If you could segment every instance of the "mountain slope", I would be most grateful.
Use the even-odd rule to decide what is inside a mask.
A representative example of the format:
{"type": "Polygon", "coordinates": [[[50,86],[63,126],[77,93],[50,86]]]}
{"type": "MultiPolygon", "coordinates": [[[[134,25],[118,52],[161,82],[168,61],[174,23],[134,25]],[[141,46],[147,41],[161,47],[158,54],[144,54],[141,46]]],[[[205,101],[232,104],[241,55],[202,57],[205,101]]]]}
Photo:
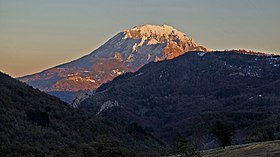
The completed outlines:
{"type": "Polygon", "coordinates": [[[35,88],[38,88],[43,91],[48,92],[61,98],[67,102],[71,102],[73,99],[73,92],[77,92],[83,90],[93,90],[97,88],[102,84],[107,82],[120,75],[127,72],[134,72],[144,65],[150,62],[155,62],[168,59],[172,59],[189,51],[208,51],[208,49],[198,45],[191,39],[189,38],[183,33],[170,26],[165,25],[161,26],[151,25],[144,25],[120,32],[103,45],[89,54],[74,61],[54,67],[52,68],[36,74],[19,78],[19,80],[27,83],[35,88]]]}
{"type": "Polygon", "coordinates": [[[94,95],[82,102],[80,108],[92,112],[101,117],[107,117],[115,122],[125,125],[136,122],[158,137],[170,141],[177,132],[180,132],[186,136],[197,136],[202,138],[205,147],[207,147],[207,143],[213,144],[213,138],[209,132],[213,123],[220,120],[225,121],[234,125],[236,129],[236,133],[235,142],[240,143],[252,141],[265,140],[272,138],[279,138],[280,96],[280,56],[256,55],[251,55],[234,52],[214,52],[210,53],[196,52],[190,52],[172,60],[148,64],[135,73],[128,73],[119,77],[97,89],[94,95]]]}
{"type": "Polygon", "coordinates": [[[133,130],[129,132],[125,129],[108,121],[88,113],[83,112],[68,106],[57,98],[41,92],[6,75],[0,73],[0,149],[0,156],[88,156],[148,156],[158,152],[164,152],[160,149],[165,149],[165,145],[153,137],[146,133],[133,130]]]}

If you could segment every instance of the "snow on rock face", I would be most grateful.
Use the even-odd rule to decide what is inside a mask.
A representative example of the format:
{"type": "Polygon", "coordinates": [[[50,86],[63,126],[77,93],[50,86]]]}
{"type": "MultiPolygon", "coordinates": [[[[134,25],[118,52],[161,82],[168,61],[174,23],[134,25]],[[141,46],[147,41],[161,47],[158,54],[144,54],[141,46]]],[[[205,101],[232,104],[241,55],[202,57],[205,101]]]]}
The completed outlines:
{"type": "MultiPolygon", "coordinates": [[[[131,38],[135,39],[139,39],[143,37],[149,38],[150,37],[163,37],[167,40],[170,35],[177,35],[179,39],[183,39],[186,38],[188,39],[185,34],[179,31],[178,31],[171,26],[165,25],[160,26],[156,25],[145,25],[141,26],[137,26],[129,30],[126,30],[124,31],[125,35],[124,39],[131,38]]],[[[154,43],[149,43],[152,44],[154,43]]]]}
{"type": "Polygon", "coordinates": [[[98,115],[103,111],[106,109],[109,109],[110,108],[119,106],[118,101],[108,101],[104,102],[100,109],[100,111],[96,114],[98,115]]]}
{"type": "Polygon", "coordinates": [[[165,44],[165,46],[161,50],[164,54],[165,55],[164,59],[171,59],[186,52],[191,51],[211,51],[208,49],[203,47],[196,44],[193,40],[189,38],[183,33],[177,30],[171,26],[165,25],[160,26],[156,25],[145,25],[141,26],[138,26],[131,29],[127,30],[124,31],[124,37],[122,37],[122,40],[134,39],[135,40],[140,41],[136,43],[135,42],[132,48],[132,52],[137,52],[140,47],[151,46],[159,44],[165,44]]]}
{"type": "Polygon", "coordinates": [[[197,54],[202,57],[203,56],[206,54],[203,52],[198,52],[197,54]]]}
{"type": "Polygon", "coordinates": [[[74,108],[78,108],[79,104],[86,99],[92,95],[92,92],[90,91],[83,91],[79,93],[74,100],[73,99],[72,105],[74,108]]]}

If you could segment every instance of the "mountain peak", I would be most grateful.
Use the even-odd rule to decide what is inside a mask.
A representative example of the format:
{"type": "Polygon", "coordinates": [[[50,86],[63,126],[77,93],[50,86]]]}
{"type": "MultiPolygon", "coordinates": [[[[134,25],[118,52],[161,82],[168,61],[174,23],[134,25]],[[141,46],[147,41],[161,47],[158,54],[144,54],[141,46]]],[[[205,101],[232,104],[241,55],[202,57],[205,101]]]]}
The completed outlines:
{"type": "MultiPolygon", "coordinates": [[[[25,82],[43,91],[54,93],[54,95],[58,96],[68,102],[72,101],[68,98],[69,92],[73,92],[77,93],[83,90],[94,90],[104,83],[105,83],[126,72],[135,72],[144,65],[153,62],[172,59],[190,51],[208,51],[210,50],[195,43],[191,38],[189,38],[183,33],[168,25],[142,25],[120,32],[100,47],[90,53],[90,54],[68,63],[60,65],[36,74],[20,78],[20,80],[25,82]]],[[[70,96],[73,101],[72,96],[70,96]]]]}
{"type": "MultiPolygon", "coordinates": [[[[160,44],[164,45],[163,48],[163,58],[159,60],[161,60],[174,58],[186,52],[191,51],[210,51],[210,50],[206,48],[195,43],[193,39],[187,37],[186,34],[177,30],[171,26],[167,25],[151,25],[148,24],[140,26],[136,26],[131,29],[125,30],[122,38],[123,40],[128,39],[137,40],[134,44],[132,48],[132,52],[136,52],[139,47],[147,46],[152,45],[156,45],[160,44]]],[[[147,52],[146,50],[144,53],[147,52]]]]}
{"type": "Polygon", "coordinates": [[[170,37],[171,36],[177,36],[177,38],[182,39],[186,38],[187,39],[188,39],[185,34],[177,30],[173,27],[168,25],[153,25],[147,24],[145,25],[132,27],[134,28],[127,30],[124,31],[125,37],[125,39],[128,38],[138,39],[144,37],[149,38],[162,37],[166,39],[170,37]]]}

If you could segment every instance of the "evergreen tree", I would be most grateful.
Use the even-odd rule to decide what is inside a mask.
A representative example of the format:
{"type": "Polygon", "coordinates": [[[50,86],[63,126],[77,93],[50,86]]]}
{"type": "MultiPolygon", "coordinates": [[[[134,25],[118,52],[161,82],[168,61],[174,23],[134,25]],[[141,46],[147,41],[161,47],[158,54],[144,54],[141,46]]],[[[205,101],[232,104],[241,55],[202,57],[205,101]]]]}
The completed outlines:
{"type": "Polygon", "coordinates": [[[224,148],[231,145],[231,143],[233,136],[234,132],[234,128],[233,126],[229,124],[224,122],[218,121],[213,127],[211,131],[217,138],[219,142],[219,145],[224,148]]]}

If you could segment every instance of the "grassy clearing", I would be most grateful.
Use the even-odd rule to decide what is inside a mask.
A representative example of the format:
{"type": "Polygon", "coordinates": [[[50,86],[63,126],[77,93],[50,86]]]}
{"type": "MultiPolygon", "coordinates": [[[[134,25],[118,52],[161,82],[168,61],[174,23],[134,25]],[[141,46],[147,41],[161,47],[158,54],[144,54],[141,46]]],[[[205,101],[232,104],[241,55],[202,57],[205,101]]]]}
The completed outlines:
{"type": "Polygon", "coordinates": [[[202,152],[200,153],[204,156],[202,157],[280,157],[280,140],[276,140],[278,141],[273,141],[263,142],[253,143],[241,145],[231,146],[224,149],[221,148],[208,150],[202,152]]]}

